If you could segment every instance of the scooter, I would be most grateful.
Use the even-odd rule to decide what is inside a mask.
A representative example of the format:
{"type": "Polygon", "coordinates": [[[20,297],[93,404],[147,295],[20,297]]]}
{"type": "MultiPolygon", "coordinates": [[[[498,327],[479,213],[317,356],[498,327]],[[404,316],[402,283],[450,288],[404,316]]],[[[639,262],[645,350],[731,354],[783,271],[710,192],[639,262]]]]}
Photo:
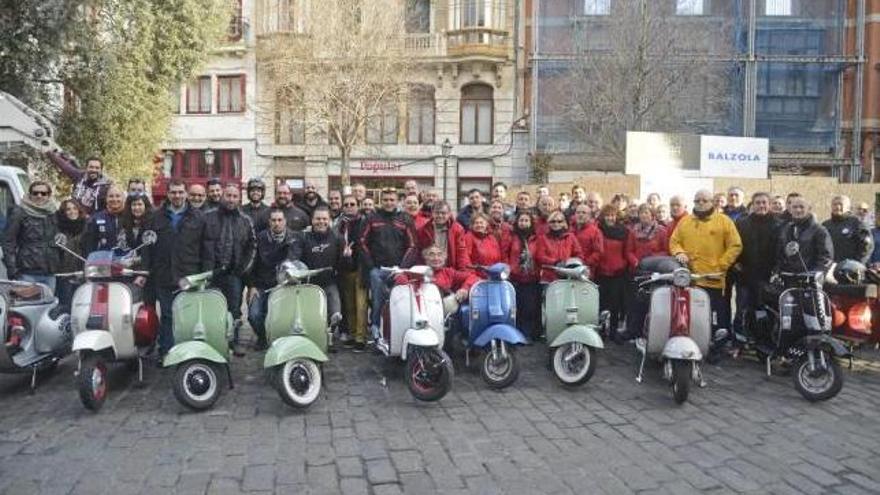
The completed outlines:
{"type": "Polygon", "coordinates": [[[811,402],[827,400],[837,395],[843,387],[843,372],[834,357],[849,358],[852,354],[840,341],[832,336],[832,308],[830,298],[822,289],[825,277],[825,272],[808,270],[796,241],[791,241],[784,248],[786,256],[799,258],[805,271],[797,273],[783,272],[779,273],[782,291],[774,301],[762,300],[758,309],[745,321],[754,337],[757,356],[765,363],[768,377],[772,376],[771,361],[776,360],[793,364],[792,377],[795,389],[807,400],[811,402]]]}
{"type": "Polygon", "coordinates": [[[550,352],[550,362],[555,375],[562,384],[574,386],[586,383],[594,373],[596,366],[595,351],[604,347],[600,333],[603,329],[607,332],[610,316],[609,311],[599,312],[599,287],[589,279],[589,268],[579,259],[573,258],[566,261],[563,266],[544,265],[544,268],[555,272],[559,278],[548,285],[544,291],[543,311],[544,325],[550,352]]]}
{"type": "Polygon", "coordinates": [[[0,373],[31,373],[30,392],[35,392],[38,373],[54,370],[60,360],[70,353],[72,341],[69,315],[60,307],[50,288],[42,284],[16,281],[0,280],[0,351],[0,373]]]}
{"type": "Polygon", "coordinates": [[[382,271],[395,280],[402,275],[406,282],[393,287],[381,318],[381,328],[388,347],[379,350],[387,357],[398,357],[405,361],[405,378],[409,391],[416,399],[424,401],[436,401],[445,396],[451,388],[454,372],[451,360],[443,350],[444,338],[444,319],[443,302],[439,289],[431,282],[432,270],[426,266],[416,266],[407,269],[382,267],[382,271]]]}
{"type": "MultiPolygon", "coordinates": [[[[880,344],[880,290],[880,274],[873,270],[868,269],[856,261],[843,261],[855,265],[864,272],[864,277],[857,280],[842,280],[836,274],[841,265],[835,270],[835,277],[839,279],[832,282],[826,279],[823,288],[831,299],[832,307],[832,334],[847,344],[851,351],[855,348],[865,345],[876,345],[880,344]]],[[[852,366],[852,358],[850,358],[850,369],[852,366]]]]}
{"type": "MultiPolygon", "coordinates": [[[[650,305],[641,336],[635,340],[635,347],[641,356],[641,360],[636,381],[642,384],[645,362],[649,358],[661,361],[664,378],[670,383],[674,400],[678,405],[686,402],[693,380],[701,387],[705,386],[700,362],[708,354],[712,335],[712,313],[708,292],[692,284],[698,280],[719,278],[720,274],[695,275],[688,269],[680,266],[669,273],[654,272],[647,276],[637,277],[639,290],[650,290],[650,305]]],[[[644,258],[640,264],[640,271],[650,271],[649,265],[668,258],[668,266],[678,265],[674,258],[660,257],[644,258]]],[[[714,337],[717,342],[727,337],[727,331],[721,328],[714,337]]]]}
{"type": "Polygon", "coordinates": [[[229,341],[232,336],[233,321],[228,309],[226,299],[219,290],[206,288],[213,277],[213,270],[181,278],[178,285],[180,290],[172,302],[173,313],[172,324],[175,345],[169,351],[162,362],[164,367],[176,366],[173,382],[174,396],[181,404],[193,410],[200,411],[212,407],[222,393],[218,368],[225,368],[229,389],[234,387],[229,363],[229,341]]]}
{"type": "Polygon", "coordinates": [[[309,282],[312,277],[331,269],[327,268],[311,270],[301,261],[284,261],[278,270],[278,285],[270,290],[265,328],[270,346],[265,356],[264,368],[272,371],[274,385],[283,401],[290,406],[301,408],[309,407],[319,396],[322,386],[322,364],[328,361],[327,351],[334,329],[342,319],[340,314],[331,315],[329,328],[327,324],[327,305],[326,296],[322,288],[309,282]]]}
{"type": "Polygon", "coordinates": [[[471,287],[467,304],[463,304],[460,310],[462,330],[466,330],[465,341],[466,350],[465,354],[466,366],[470,366],[470,350],[477,349],[485,351],[481,369],[481,375],[486,384],[492,389],[502,389],[514,383],[518,377],[519,369],[514,346],[527,343],[525,338],[515,325],[516,303],[515,289],[507,279],[510,272],[509,265],[502,263],[497,263],[489,267],[477,266],[471,267],[485,273],[488,279],[479,281],[471,287]]]}
{"type": "MultiPolygon", "coordinates": [[[[156,234],[152,231],[145,231],[142,236],[142,245],[122,254],[115,249],[92,252],[85,261],[84,271],[56,274],[60,277],[72,276],[85,278],[86,282],[75,291],[71,305],[71,326],[74,332],[72,351],[77,352],[79,362],[76,374],[80,400],[87,409],[97,411],[104,405],[108,391],[107,363],[122,362],[136,366],[138,373],[138,383],[143,383],[143,361],[154,344],[158,328],[158,318],[153,307],[145,304],[132,293],[131,279],[138,276],[148,276],[148,272],[130,269],[139,261],[137,253],[143,248],[156,242],[156,234]]],[[[81,259],[78,255],[66,247],[66,239],[60,234],[56,239],[56,245],[81,259]]]]}

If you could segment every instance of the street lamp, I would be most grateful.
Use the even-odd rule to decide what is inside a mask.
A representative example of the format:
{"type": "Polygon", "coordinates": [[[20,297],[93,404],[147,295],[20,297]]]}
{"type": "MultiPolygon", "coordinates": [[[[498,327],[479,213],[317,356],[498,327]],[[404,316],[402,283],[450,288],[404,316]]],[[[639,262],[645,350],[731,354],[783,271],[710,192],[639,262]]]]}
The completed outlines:
{"type": "Polygon", "coordinates": [[[448,171],[447,167],[448,163],[448,158],[451,154],[453,146],[448,138],[441,144],[441,153],[443,157],[443,170],[444,174],[443,179],[443,198],[445,202],[447,199],[447,183],[448,171]]]}
{"type": "Polygon", "coordinates": [[[215,159],[215,154],[213,150],[209,148],[205,150],[204,155],[205,162],[209,170],[212,169],[215,159]]]}
{"type": "Polygon", "coordinates": [[[170,150],[166,150],[164,154],[163,161],[163,173],[165,178],[170,178],[172,173],[174,153],[170,150]]]}

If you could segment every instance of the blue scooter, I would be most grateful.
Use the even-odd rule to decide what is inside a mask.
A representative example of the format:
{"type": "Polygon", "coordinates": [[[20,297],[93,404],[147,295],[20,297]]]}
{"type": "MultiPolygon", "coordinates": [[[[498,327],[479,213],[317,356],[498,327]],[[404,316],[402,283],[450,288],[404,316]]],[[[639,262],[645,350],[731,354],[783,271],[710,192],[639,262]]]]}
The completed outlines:
{"type": "Polygon", "coordinates": [[[466,363],[469,367],[470,349],[481,349],[485,351],[480,375],[490,388],[501,389],[511,385],[518,377],[519,369],[514,350],[514,346],[527,343],[525,338],[515,325],[516,303],[515,288],[507,280],[510,270],[509,265],[502,263],[497,263],[489,267],[478,266],[472,267],[488,275],[488,279],[480,281],[471,287],[467,304],[463,305],[460,310],[462,334],[466,334],[466,363]]]}

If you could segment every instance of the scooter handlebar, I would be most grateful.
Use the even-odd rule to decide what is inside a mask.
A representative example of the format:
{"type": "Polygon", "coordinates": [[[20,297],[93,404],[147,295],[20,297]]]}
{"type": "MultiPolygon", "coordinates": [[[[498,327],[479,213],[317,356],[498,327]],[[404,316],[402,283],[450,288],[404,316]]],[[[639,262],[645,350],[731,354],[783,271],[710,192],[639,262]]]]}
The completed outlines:
{"type": "Polygon", "coordinates": [[[85,272],[81,271],[75,271],[77,272],[58,273],[54,275],[57,277],[72,277],[83,276],[85,272]]]}

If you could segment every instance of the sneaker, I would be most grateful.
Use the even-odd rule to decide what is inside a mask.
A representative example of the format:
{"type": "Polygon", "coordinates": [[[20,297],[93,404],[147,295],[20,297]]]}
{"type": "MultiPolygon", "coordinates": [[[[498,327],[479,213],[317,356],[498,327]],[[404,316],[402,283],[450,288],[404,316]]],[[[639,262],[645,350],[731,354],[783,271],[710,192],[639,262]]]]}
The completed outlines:
{"type": "Polygon", "coordinates": [[[377,350],[383,354],[387,355],[388,354],[390,349],[388,345],[383,337],[379,337],[379,338],[375,340],[375,346],[377,350]]]}
{"type": "Polygon", "coordinates": [[[352,348],[354,353],[363,353],[366,349],[366,344],[363,342],[353,342],[352,348]]]}

